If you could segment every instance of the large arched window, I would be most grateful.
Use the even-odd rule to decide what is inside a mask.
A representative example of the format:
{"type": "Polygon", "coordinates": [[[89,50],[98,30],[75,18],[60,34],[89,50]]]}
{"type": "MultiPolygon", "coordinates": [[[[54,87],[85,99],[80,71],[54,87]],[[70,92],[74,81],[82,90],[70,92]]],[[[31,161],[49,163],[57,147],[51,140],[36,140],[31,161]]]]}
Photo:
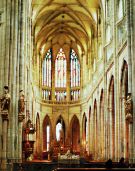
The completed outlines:
{"type": "Polygon", "coordinates": [[[67,95],[66,91],[67,71],[67,62],[65,54],[62,48],[61,47],[56,57],[55,62],[55,100],[58,101],[65,101],[66,99],[66,93],[67,95]]]}
{"type": "Polygon", "coordinates": [[[61,48],[57,55],[55,62],[55,87],[66,87],[66,69],[67,71],[66,67],[67,63],[66,62],[66,57],[64,53],[62,48],[61,48]]]}
{"type": "Polygon", "coordinates": [[[70,81],[71,87],[71,100],[78,100],[80,96],[80,63],[78,59],[78,57],[74,50],[72,49],[71,48],[70,61],[70,72],[71,70],[70,74],[70,78],[71,82],[70,81]]]}
{"type": "Polygon", "coordinates": [[[52,74],[51,76],[52,72],[51,73],[52,69],[52,51],[53,50],[49,49],[43,61],[42,68],[42,96],[44,100],[50,100],[51,98],[51,88],[52,78],[51,80],[52,74]]]}
{"type": "Polygon", "coordinates": [[[51,60],[52,56],[51,49],[49,49],[44,59],[42,69],[43,76],[42,79],[42,85],[44,86],[51,87],[51,67],[52,69],[51,64],[51,60]]]}
{"type": "Polygon", "coordinates": [[[74,50],[72,48],[71,50],[71,87],[81,86],[80,85],[80,64],[77,56],[74,50]]]}

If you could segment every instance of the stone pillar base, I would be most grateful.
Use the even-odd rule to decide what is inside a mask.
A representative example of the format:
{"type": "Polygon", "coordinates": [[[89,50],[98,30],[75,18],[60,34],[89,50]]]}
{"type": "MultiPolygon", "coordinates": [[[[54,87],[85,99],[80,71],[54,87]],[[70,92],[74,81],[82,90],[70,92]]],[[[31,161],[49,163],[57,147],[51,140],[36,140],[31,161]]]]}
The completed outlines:
{"type": "Polygon", "coordinates": [[[2,171],[7,170],[7,162],[6,158],[2,158],[1,165],[1,169],[2,171]]]}
{"type": "Polygon", "coordinates": [[[8,120],[8,111],[6,109],[5,111],[1,111],[2,120],[8,120]]]}
{"type": "Polygon", "coordinates": [[[24,113],[19,113],[18,116],[18,121],[20,122],[24,121],[22,120],[26,118],[25,117],[24,113]]]}

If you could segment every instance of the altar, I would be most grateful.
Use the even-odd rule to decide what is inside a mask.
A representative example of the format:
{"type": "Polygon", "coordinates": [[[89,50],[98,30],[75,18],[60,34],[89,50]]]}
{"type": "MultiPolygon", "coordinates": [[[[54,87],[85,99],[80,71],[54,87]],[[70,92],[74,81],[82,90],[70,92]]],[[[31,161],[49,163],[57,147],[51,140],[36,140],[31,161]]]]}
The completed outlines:
{"type": "Polygon", "coordinates": [[[80,164],[80,156],[79,155],[75,155],[67,152],[65,155],[62,155],[58,154],[58,164],[70,164],[68,165],[75,164],[80,164]]]}

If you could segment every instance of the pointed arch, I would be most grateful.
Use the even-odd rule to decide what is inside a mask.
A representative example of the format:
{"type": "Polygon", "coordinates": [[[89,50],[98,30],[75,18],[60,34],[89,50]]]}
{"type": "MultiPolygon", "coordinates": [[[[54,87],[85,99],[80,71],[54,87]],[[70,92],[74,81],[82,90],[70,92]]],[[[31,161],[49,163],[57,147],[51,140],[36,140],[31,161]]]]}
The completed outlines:
{"type": "Polygon", "coordinates": [[[91,106],[89,107],[89,111],[88,124],[88,154],[92,153],[91,152],[91,139],[92,131],[93,131],[91,126],[92,124],[92,119],[91,112],[92,114],[91,110],[91,106]]]}
{"type": "Polygon", "coordinates": [[[71,147],[74,153],[75,152],[80,152],[80,125],[79,120],[76,115],[74,115],[71,120],[70,124],[70,128],[71,142],[71,147]]]}
{"type": "Polygon", "coordinates": [[[100,136],[100,154],[102,159],[104,156],[104,92],[102,88],[100,95],[100,109],[99,114],[100,112],[100,118],[99,116],[100,120],[99,128],[100,134],[99,133],[100,136]]]}
{"type": "Polygon", "coordinates": [[[112,158],[113,159],[114,159],[115,151],[115,104],[114,89],[114,77],[112,74],[111,78],[108,91],[109,91],[108,94],[108,109],[107,124],[107,151],[108,151],[107,153],[108,157],[112,158]]]}
{"type": "Polygon", "coordinates": [[[98,146],[97,145],[98,131],[97,118],[97,101],[95,98],[94,103],[94,107],[93,120],[93,143],[94,155],[96,159],[97,157],[97,152],[98,146]]]}
{"type": "Polygon", "coordinates": [[[91,105],[89,108],[89,118],[88,125],[89,133],[90,135],[92,130],[91,127],[91,119],[92,121],[91,112],[91,105]]]}
{"type": "Polygon", "coordinates": [[[48,115],[46,115],[43,122],[43,151],[49,151],[50,150],[51,140],[52,128],[50,118],[48,115]]]}

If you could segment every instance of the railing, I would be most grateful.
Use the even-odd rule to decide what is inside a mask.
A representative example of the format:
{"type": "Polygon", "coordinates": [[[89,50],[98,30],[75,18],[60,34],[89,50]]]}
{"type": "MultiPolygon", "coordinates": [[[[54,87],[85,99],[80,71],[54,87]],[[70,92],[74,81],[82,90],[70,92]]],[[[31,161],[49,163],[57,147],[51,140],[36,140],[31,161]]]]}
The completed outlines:
{"type": "Polygon", "coordinates": [[[72,101],[67,101],[69,102],[65,101],[60,101],[46,100],[42,100],[43,103],[47,104],[51,104],[54,105],[52,104],[58,105],[56,104],[66,105],[75,104],[79,104],[80,102],[80,100],[72,101]]]}

